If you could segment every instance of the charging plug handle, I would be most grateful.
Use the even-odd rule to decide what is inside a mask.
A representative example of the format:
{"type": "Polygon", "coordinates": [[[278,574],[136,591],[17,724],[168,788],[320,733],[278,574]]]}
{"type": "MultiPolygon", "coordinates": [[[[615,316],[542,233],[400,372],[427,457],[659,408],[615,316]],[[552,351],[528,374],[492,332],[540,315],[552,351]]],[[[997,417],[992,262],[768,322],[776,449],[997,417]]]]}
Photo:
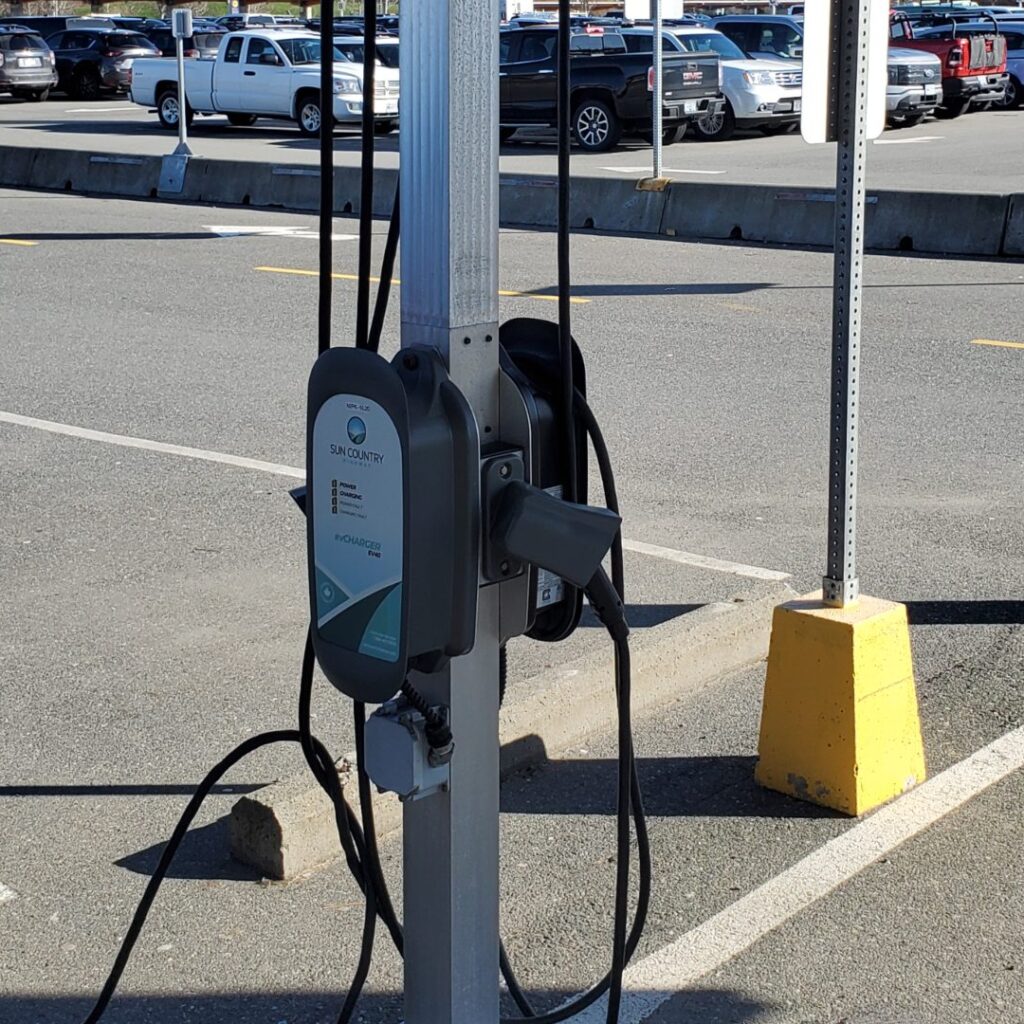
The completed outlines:
{"type": "Polygon", "coordinates": [[[522,481],[512,481],[506,486],[497,506],[491,526],[491,542],[501,556],[524,561],[551,571],[578,587],[585,588],[594,576],[620,528],[622,518],[609,510],[567,502],[522,481]]]}

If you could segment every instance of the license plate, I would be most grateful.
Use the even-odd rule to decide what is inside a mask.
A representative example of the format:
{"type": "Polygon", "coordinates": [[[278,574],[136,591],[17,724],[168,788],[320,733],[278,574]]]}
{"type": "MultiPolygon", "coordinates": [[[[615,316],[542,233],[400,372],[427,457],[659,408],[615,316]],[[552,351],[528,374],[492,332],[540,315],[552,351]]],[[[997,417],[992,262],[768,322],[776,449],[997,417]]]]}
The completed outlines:
{"type": "Polygon", "coordinates": [[[926,87],[924,91],[925,98],[936,98],[938,95],[938,87],[926,87]]]}
{"type": "Polygon", "coordinates": [[[799,98],[793,101],[793,112],[800,112],[802,108],[802,102],[799,98]]]}
{"type": "Polygon", "coordinates": [[[23,68],[40,67],[42,66],[41,58],[35,57],[23,57],[18,59],[18,66],[23,68]]]}
{"type": "Polygon", "coordinates": [[[686,114],[692,114],[697,113],[698,107],[697,101],[683,101],[683,112],[686,114]]]}

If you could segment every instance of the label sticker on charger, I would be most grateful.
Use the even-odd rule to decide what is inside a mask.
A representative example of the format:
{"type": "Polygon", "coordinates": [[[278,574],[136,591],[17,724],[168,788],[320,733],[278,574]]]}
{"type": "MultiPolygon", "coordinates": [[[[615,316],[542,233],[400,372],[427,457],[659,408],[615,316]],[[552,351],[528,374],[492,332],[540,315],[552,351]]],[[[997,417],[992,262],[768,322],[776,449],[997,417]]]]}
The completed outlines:
{"type": "Polygon", "coordinates": [[[391,663],[399,659],[402,633],[402,582],[404,537],[402,451],[398,432],[388,413],[375,401],[358,395],[343,394],[331,396],[318,410],[313,431],[314,560],[316,583],[316,625],[322,639],[351,651],[391,663]]]}
{"type": "MultiPolygon", "coordinates": [[[[565,596],[565,586],[562,578],[546,569],[538,567],[537,575],[536,608],[539,610],[561,602],[565,596]]],[[[560,484],[545,489],[546,493],[550,494],[557,498],[561,499],[563,495],[563,488],[560,484]]]]}

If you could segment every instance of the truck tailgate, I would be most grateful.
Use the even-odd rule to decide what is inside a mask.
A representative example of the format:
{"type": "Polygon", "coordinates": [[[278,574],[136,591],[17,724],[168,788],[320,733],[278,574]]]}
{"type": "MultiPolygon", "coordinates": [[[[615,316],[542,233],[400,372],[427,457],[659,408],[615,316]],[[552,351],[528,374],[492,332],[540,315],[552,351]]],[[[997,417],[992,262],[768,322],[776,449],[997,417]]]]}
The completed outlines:
{"type": "Polygon", "coordinates": [[[663,82],[665,101],[712,96],[719,92],[719,59],[715,56],[680,54],[665,54],[663,60],[663,82]]]}
{"type": "Polygon", "coordinates": [[[972,36],[969,40],[970,70],[985,73],[992,73],[1004,70],[1007,50],[1006,39],[1002,34],[972,36]]]}

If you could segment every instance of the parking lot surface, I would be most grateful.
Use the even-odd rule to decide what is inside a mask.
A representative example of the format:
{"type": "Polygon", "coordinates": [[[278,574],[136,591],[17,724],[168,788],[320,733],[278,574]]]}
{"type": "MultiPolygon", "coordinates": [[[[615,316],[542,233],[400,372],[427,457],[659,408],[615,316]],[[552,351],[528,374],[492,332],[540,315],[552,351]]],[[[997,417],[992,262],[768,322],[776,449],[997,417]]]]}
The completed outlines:
{"type": "MultiPolygon", "coordinates": [[[[915,127],[888,131],[869,148],[869,187],[917,191],[1012,192],[1021,189],[1019,168],[1024,157],[1023,113],[1015,111],[971,113],[952,121],[929,120],[915,127]]],[[[173,150],[177,138],[160,127],[155,114],[122,98],[85,103],[58,96],[44,104],[28,104],[0,96],[0,127],[5,145],[62,148],[123,154],[161,155],[173,150]]],[[[832,187],[835,180],[835,146],[807,146],[797,133],[775,137],[748,132],[727,143],[703,143],[688,139],[664,149],[664,174],[672,179],[734,183],[832,187]]],[[[318,142],[302,137],[293,124],[263,120],[249,128],[231,127],[222,116],[196,118],[189,141],[197,156],[286,164],[316,164],[318,142]]],[[[627,140],[615,151],[602,154],[573,153],[573,174],[638,177],[650,173],[651,147],[627,140]]],[[[502,146],[502,174],[555,174],[555,155],[552,135],[538,130],[519,132],[513,143],[502,146]]],[[[338,131],[335,144],[337,165],[358,166],[360,158],[359,134],[338,131]]],[[[398,135],[377,139],[378,166],[398,166],[398,135]]]]}
{"type": "MultiPolygon", "coordinates": [[[[315,219],[271,212],[0,191],[0,330],[0,512],[7,527],[0,563],[5,590],[0,617],[0,1020],[71,1024],[86,1013],[167,835],[195,783],[215,760],[251,732],[292,726],[306,610],[303,523],[288,498],[285,469],[303,464],[305,383],[316,345],[315,219]],[[175,455],[130,443],[142,439],[272,464],[270,469],[175,455]]],[[[644,544],[787,574],[801,593],[819,586],[824,560],[831,257],[824,253],[580,235],[573,237],[573,328],[588,364],[588,390],[616,464],[627,538],[644,544]]],[[[860,497],[860,582],[866,593],[908,602],[929,770],[933,778],[1023,726],[1024,428],[1021,263],[869,256],[866,261],[860,497]]],[[[750,918],[750,947],[682,985],[687,963],[659,959],[657,1024],[853,1022],[895,1024],[1023,1021],[1021,771],[968,798],[773,928],[750,918]]],[[[289,884],[267,884],[227,857],[223,817],[238,794],[300,767],[296,750],[257,754],[233,772],[209,803],[170,875],[107,1020],[121,1022],[333,1021],[355,960],[361,900],[340,864],[289,884]]],[[[657,957],[699,928],[853,828],[850,821],[757,789],[753,782],[762,666],[688,694],[636,722],[637,749],[651,820],[657,890],[639,959],[657,957]]],[[[503,791],[503,931],[518,973],[542,1006],[552,1005],[606,970],[614,864],[612,731],[508,781],[503,791]]],[[[554,236],[508,230],[501,235],[501,316],[554,316],[554,236]]],[[[728,572],[696,572],[632,550],[626,596],[638,611],[727,597],[743,582],[728,572]]],[[[369,1024],[400,1020],[401,967],[382,937],[361,1016],[369,1024]]],[[[336,343],[348,344],[354,327],[355,241],[335,243],[336,343]]],[[[348,749],[348,712],[320,679],[313,726],[337,755],[348,749]]],[[[388,354],[398,345],[397,294],[384,332],[388,354]]],[[[401,845],[387,841],[384,870],[397,879],[401,845]]],[[[548,654],[522,651],[518,672],[530,674],[548,654]]],[[[584,629],[574,642],[603,645],[598,630],[584,629]]]]}

